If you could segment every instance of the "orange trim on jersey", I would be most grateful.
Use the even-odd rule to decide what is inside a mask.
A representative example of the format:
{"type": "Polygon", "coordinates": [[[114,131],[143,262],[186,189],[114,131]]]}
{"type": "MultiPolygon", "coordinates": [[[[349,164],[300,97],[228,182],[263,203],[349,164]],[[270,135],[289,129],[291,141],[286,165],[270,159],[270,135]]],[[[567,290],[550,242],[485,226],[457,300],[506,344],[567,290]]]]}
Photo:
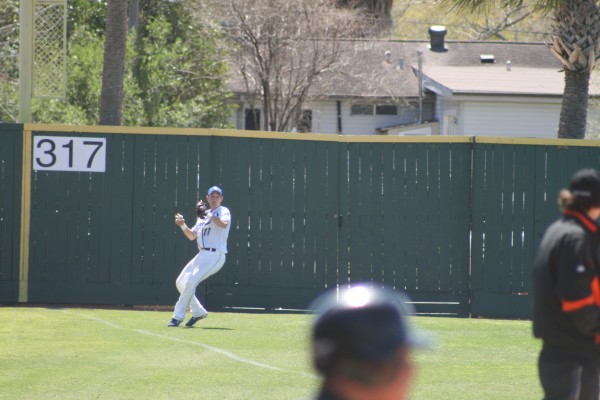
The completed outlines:
{"type": "Polygon", "coordinates": [[[589,231],[593,232],[597,232],[598,228],[598,225],[597,225],[587,217],[579,212],[578,211],[568,210],[568,209],[564,211],[564,214],[567,215],[577,218],[589,231]]]}
{"type": "Polygon", "coordinates": [[[595,301],[594,300],[595,305],[600,307],[600,278],[597,276],[595,276],[592,281],[591,283],[591,287],[592,295],[595,301]]]}
{"type": "Polygon", "coordinates": [[[585,307],[593,305],[600,307],[600,278],[597,276],[595,276],[590,284],[591,294],[590,296],[577,300],[573,301],[561,300],[562,308],[563,312],[571,312],[576,311],[585,307]]]}
{"type": "MultiPolygon", "coordinates": [[[[592,292],[592,296],[593,296],[595,301],[594,301],[596,306],[600,306],[600,278],[597,276],[595,276],[592,281],[591,286],[592,292]]],[[[600,345],[600,333],[594,335],[596,345],[600,345]]]]}
{"type": "Polygon", "coordinates": [[[575,301],[571,301],[561,300],[562,306],[562,310],[565,312],[571,312],[576,311],[581,309],[595,304],[595,300],[592,294],[591,296],[575,301]]]}

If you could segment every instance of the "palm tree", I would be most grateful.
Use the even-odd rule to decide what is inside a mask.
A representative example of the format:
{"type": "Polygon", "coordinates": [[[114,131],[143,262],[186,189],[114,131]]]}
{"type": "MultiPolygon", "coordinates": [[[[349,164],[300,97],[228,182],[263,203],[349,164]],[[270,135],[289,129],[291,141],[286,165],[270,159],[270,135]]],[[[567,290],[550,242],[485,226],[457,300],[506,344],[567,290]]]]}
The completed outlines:
{"type": "Polygon", "coordinates": [[[104,59],[102,79],[102,86],[100,102],[100,114],[99,123],[102,125],[120,125],[122,117],[122,108],[124,92],[124,74],[126,50],[126,41],[128,29],[127,20],[128,22],[128,0],[108,0],[107,5],[106,27],[104,51],[104,59]]]}
{"type": "Polygon", "coordinates": [[[375,28],[389,29],[393,26],[392,15],[392,11],[394,4],[394,0],[335,0],[335,4],[339,7],[353,9],[353,8],[361,10],[363,14],[372,18],[373,24],[375,28]]]}
{"type": "MultiPolygon", "coordinates": [[[[576,138],[581,139],[585,137],[588,101],[591,72],[600,56],[600,11],[597,0],[530,0],[531,5],[553,16],[553,32],[548,44],[549,50],[563,63],[565,82],[558,131],[558,138],[576,138]]],[[[458,10],[482,11],[499,4],[505,7],[518,7],[523,5],[524,0],[504,0],[500,2],[496,0],[443,0],[443,2],[458,10]]]]}

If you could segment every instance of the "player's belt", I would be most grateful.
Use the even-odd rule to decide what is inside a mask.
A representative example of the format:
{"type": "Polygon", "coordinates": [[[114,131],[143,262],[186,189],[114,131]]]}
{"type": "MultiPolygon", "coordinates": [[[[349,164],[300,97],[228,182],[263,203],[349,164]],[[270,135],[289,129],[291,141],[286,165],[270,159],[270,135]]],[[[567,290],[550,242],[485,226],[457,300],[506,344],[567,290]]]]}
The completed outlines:
{"type": "Polygon", "coordinates": [[[201,248],[201,250],[209,251],[212,252],[216,252],[217,249],[215,248],[201,248]]]}

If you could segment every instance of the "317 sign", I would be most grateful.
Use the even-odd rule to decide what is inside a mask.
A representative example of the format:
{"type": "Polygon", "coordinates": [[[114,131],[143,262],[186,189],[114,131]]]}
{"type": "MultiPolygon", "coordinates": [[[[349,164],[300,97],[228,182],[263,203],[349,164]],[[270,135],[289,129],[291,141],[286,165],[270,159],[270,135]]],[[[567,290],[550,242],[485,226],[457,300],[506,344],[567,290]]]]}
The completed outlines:
{"type": "Polygon", "coordinates": [[[106,138],[71,137],[34,136],[33,141],[33,170],[73,171],[92,172],[105,172],[106,166],[106,138]]]}

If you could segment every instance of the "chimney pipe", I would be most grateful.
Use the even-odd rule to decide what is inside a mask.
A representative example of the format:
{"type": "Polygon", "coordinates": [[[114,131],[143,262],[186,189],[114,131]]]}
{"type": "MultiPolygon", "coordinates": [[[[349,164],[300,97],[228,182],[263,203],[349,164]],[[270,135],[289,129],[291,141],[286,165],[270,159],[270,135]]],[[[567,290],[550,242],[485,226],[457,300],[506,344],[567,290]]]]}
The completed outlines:
{"type": "Polygon", "coordinates": [[[444,38],[447,32],[446,27],[438,25],[434,25],[429,28],[428,32],[430,36],[430,51],[443,52],[448,51],[445,47],[444,38]]]}

